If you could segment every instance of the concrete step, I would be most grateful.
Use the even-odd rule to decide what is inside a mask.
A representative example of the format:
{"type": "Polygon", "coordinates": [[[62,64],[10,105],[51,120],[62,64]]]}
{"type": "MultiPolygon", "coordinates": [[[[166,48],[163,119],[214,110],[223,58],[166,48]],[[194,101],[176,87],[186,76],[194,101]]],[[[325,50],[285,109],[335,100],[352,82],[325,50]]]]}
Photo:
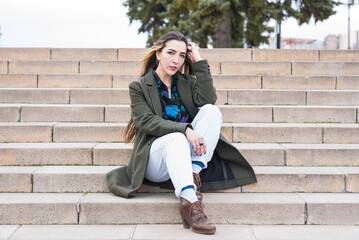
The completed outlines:
{"type": "MultiPolygon", "coordinates": [[[[316,143],[339,144],[355,144],[359,143],[359,124],[353,124],[315,123],[223,123],[221,132],[230,142],[241,143],[302,143],[311,144],[316,143]]],[[[21,122],[0,122],[0,143],[19,142],[124,142],[123,134],[127,123],[70,123],[38,122],[34,123],[30,122],[25,123],[21,122]]]]}
{"type": "MultiPolygon", "coordinates": [[[[290,89],[313,90],[359,90],[359,84],[358,86],[359,77],[354,75],[352,76],[301,76],[287,75],[283,76],[267,75],[260,76],[252,75],[228,74],[213,74],[214,84],[217,89],[290,89]]],[[[138,80],[139,74],[118,75],[98,74],[10,74],[0,74],[0,87],[5,88],[93,88],[128,88],[129,82],[138,80]]]]}
{"type": "MultiPolygon", "coordinates": [[[[215,88],[221,89],[276,89],[326,89],[330,90],[339,89],[359,89],[357,85],[358,80],[358,76],[295,76],[291,75],[283,76],[260,76],[250,75],[228,74],[213,74],[215,88]]],[[[129,83],[138,79],[138,74],[119,75],[95,74],[13,74],[0,74],[0,87],[13,88],[94,88],[128,88],[129,83]]]]}
{"type": "MultiPolygon", "coordinates": [[[[0,208],[4,217],[0,218],[0,224],[83,224],[90,225],[129,224],[180,223],[181,219],[178,212],[179,201],[173,193],[153,194],[136,194],[136,198],[128,199],[118,197],[110,193],[91,193],[87,194],[75,193],[1,193],[0,198],[0,208]]],[[[220,224],[304,224],[343,225],[354,225],[358,222],[359,210],[359,194],[350,193],[228,193],[204,193],[204,205],[206,214],[213,223],[220,224]]]]}
{"type": "Polygon", "coordinates": [[[139,224],[135,225],[119,225],[115,226],[103,225],[5,225],[0,226],[0,231],[4,232],[2,240],[17,240],[21,239],[34,240],[71,240],[75,239],[80,240],[101,240],[105,239],[112,240],[126,240],[130,239],[137,240],[198,240],[202,239],[223,240],[271,240],[275,239],[280,240],[336,240],[340,239],[351,240],[356,240],[359,233],[359,227],[354,225],[350,226],[336,225],[252,225],[220,224],[216,225],[216,233],[210,236],[206,236],[193,233],[191,230],[185,229],[180,224],[148,224],[144,225],[139,224]]]}
{"type": "MultiPolygon", "coordinates": [[[[142,65],[141,60],[139,59],[135,61],[97,61],[93,60],[89,61],[59,60],[46,61],[38,60],[18,60],[2,61],[0,71],[2,73],[18,73],[16,74],[25,73],[52,74],[56,73],[69,74],[79,73],[92,74],[136,74],[140,73],[142,65]]],[[[216,74],[220,73],[220,61],[208,61],[211,68],[211,73],[216,74]]]]}
{"type": "MultiPolygon", "coordinates": [[[[219,89],[217,92],[217,100],[216,104],[220,105],[227,104],[252,105],[308,105],[331,106],[355,106],[359,105],[359,90],[277,90],[261,89],[249,90],[219,89]]],[[[76,88],[72,89],[64,88],[2,88],[0,91],[0,103],[11,103],[54,104],[119,104],[129,104],[130,100],[127,88],[113,89],[106,89],[92,88],[84,89],[76,88]]]]}
{"type": "MultiPolygon", "coordinates": [[[[0,186],[0,192],[37,192],[41,193],[94,192],[109,192],[105,174],[119,166],[43,166],[41,167],[0,167],[0,179],[2,179],[0,186]]],[[[359,192],[359,167],[344,168],[330,167],[287,167],[254,167],[258,181],[257,183],[235,188],[218,191],[221,192],[232,192],[236,193],[245,192],[331,192],[359,192]]],[[[138,192],[163,192],[157,187],[153,187],[144,185],[138,192]]]]}
{"type": "MultiPolygon", "coordinates": [[[[320,123],[316,124],[306,123],[302,124],[286,123],[281,124],[277,123],[232,123],[231,125],[233,129],[232,138],[230,138],[232,142],[251,143],[325,143],[357,143],[359,139],[356,135],[359,133],[359,125],[355,124],[332,124],[320,123]]],[[[227,136],[231,136],[227,134],[227,136]]]]}
{"type": "MultiPolygon", "coordinates": [[[[280,50],[272,49],[262,49],[216,48],[214,49],[199,49],[201,56],[206,59],[215,60],[244,61],[290,61],[294,62],[299,61],[309,61],[313,62],[317,61],[330,62],[336,61],[349,62],[359,62],[359,53],[355,50],[290,50],[284,49],[280,50]]],[[[0,48],[0,60],[13,60],[17,59],[28,60],[34,59],[39,60],[110,60],[131,61],[141,59],[145,56],[149,49],[147,48],[108,48],[110,49],[102,48],[0,48]]]]}
{"type": "MultiPolygon", "coordinates": [[[[276,61],[268,61],[264,62],[258,61],[239,61],[217,60],[208,60],[212,74],[232,74],[277,75],[359,75],[359,62],[341,62],[337,60],[336,62],[323,62],[313,61],[309,62],[287,61],[278,62],[276,61]]],[[[52,73],[80,73],[103,74],[137,74],[141,71],[142,59],[137,58],[135,61],[120,61],[114,60],[110,61],[104,60],[31,60],[17,60],[1,61],[1,73],[52,73]]]]}
{"type": "MultiPolygon", "coordinates": [[[[122,122],[127,123],[131,117],[131,110],[129,105],[100,105],[60,104],[0,104],[0,122],[53,122],[55,121],[62,122],[122,122]]],[[[226,105],[217,105],[222,112],[223,122],[241,122],[245,123],[254,122],[291,122],[295,123],[316,122],[357,123],[358,108],[355,107],[337,106],[332,107],[328,106],[280,106],[226,105]]]]}
{"type": "Polygon", "coordinates": [[[221,61],[220,64],[221,70],[220,74],[244,74],[267,75],[359,75],[359,62],[251,62],[221,61]]]}
{"type": "MultiPolygon", "coordinates": [[[[0,166],[27,166],[50,165],[109,165],[114,166],[127,165],[129,160],[132,149],[132,145],[123,143],[4,143],[0,145],[0,166]]],[[[232,143],[252,165],[259,166],[355,166],[359,166],[359,144],[278,144],[232,143]]]]}
{"type": "Polygon", "coordinates": [[[50,48],[0,48],[0,60],[50,60],[50,48]]]}

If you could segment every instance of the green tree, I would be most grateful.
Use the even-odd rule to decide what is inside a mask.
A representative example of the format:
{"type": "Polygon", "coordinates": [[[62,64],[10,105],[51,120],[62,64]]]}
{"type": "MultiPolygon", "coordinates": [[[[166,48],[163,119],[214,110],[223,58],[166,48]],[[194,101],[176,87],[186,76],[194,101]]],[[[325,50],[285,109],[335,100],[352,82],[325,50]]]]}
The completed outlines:
{"type": "Polygon", "coordinates": [[[165,0],[126,0],[124,4],[128,9],[128,15],[130,19],[130,24],[134,21],[141,21],[141,26],[139,32],[148,33],[148,38],[147,45],[151,46],[158,37],[167,32],[174,30],[179,31],[202,47],[206,47],[210,44],[215,47],[243,47],[245,43],[249,47],[259,46],[262,43],[268,43],[269,34],[274,31],[273,27],[269,27],[268,23],[271,19],[281,22],[291,17],[297,19],[299,24],[307,23],[313,18],[315,22],[324,20],[336,13],[333,9],[338,3],[333,0],[274,0],[270,1],[266,0],[177,0],[173,1],[165,0]]]}

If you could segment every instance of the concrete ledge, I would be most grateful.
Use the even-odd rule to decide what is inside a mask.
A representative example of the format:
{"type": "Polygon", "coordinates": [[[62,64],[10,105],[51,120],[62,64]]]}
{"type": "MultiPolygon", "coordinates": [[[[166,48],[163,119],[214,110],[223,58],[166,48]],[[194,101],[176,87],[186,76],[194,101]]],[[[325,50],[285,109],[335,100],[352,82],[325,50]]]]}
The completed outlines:
{"type": "Polygon", "coordinates": [[[359,143],[359,125],[355,124],[351,125],[337,124],[335,125],[329,126],[325,126],[323,130],[324,130],[323,135],[323,142],[331,144],[332,143],[354,144],[355,144],[359,143]]]}
{"type": "Polygon", "coordinates": [[[248,143],[250,144],[242,143],[240,144],[236,143],[232,144],[237,148],[240,152],[251,165],[282,166],[286,165],[285,164],[284,149],[281,145],[277,144],[256,144],[248,143]]]}
{"type": "Polygon", "coordinates": [[[0,122],[16,122],[20,121],[20,106],[13,105],[7,104],[0,104],[0,122]]]}
{"type": "Polygon", "coordinates": [[[291,74],[290,69],[290,63],[276,63],[270,62],[272,63],[264,62],[238,62],[224,61],[222,62],[221,63],[221,73],[224,74],[243,74],[248,75],[252,74],[259,75],[289,75],[291,74]]]}
{"type": "Polygon", "coordinates": [[[123,136],[125,128],[127,124],[125,123],[87,123],[62,123],[54,126],[53,141],[56,142],[109,142],[123,142],[124,140],[123,136]]]}
{"type": "Polygon", "coordinates": [[[53,124],[49,123],[9,123],[5,122],[0,124],[0,142],[48,142],[52,141],[52,128],[53,124]]]}
{"type": "Polygon", "coordinates": [[[254,170],[255,170],[258,182],[253,184],[242,186],[242,192],[345,192],[345,182],[343,173],[338,169],[326,167],[318,167],[314,168],[308,167],[289,167],[255,167],[254,170]],[[327,184],[322,184],[324,182],[327,184]]]}
{"type": "Polygon", "coordinates": [[[109,192],[108,184],[105,175],[108,172],[119,167],[115,166],[50,166],[46,166],[41,168],[34,173],[34,192],[48,192],[46,193],[56,192],[109,192]]]}
{"type": "Polygon", "coordinates": [[[18,240],[22,239],[33,240],[75,240],[105,240],[126,240],[130,239],[137,226],[132,225],[123,226],[113,226],[93,225],[89,226],[83,225],[22,225],[11,238],[11,240],[18,240]]]}
{"type": "Polygon", "coordinates": [[[359,62],[359,51],[355,50],[320,50],[320,61],[327,62],[359,62]]]}
{"type": "Polygon", "coordinates": [[[266,123],[242,123],[233,123],[233,142],[250,143],[322,143],[322,130],[319,125],[311,124],[288,124],[266,123]]]}
{"type": "Polygon", "coordinates": [[[77,240],[101,240],[105,239],[112,240],[125,240],[129,239],[138,240],[197,240],[210,238],[212,240],[231,240],[235,239],[248,240],[271,240],[275,239],[280,240],[316,240],[320,239],[333,240],[343,239],[348,240],[356,240],[359,233],[359,226],[354,226],[332,225],[328,226],[322,225],[246,225],[220,224],[216,225],[217,230],[214,235],[208,236],[194,233],[189,229],[185,229],[179,224],[139,224],[135,225],[120,225],[116,226],[96,225],[25,225],[21,226],[15,225],[4,225],[0,226],[0,234],[6,238],[0,238],[6,240],[12,235],[11,240],[21,240],[25,239],[30,240],[73,240],[75,235],[77,240]]]}
{"type": "Polygon", "coordinates": [[[316,106],[292,106],[288,107],[284,106],[273,106],[273,121],[276,122],[322,122],[353,123],[357,123],[357,109],[354,107],[338,107],[316,106]]]}
{"type": "Polygon", "coordinates": [[[340,239],[351,240],[355,240],[359,233],[359,226],[352,226],[334,225],[330,226],[318,225],[285,225],[281,226],[277,225],[273,226],[257,226],[252,226],[253,231],[256,240],[274,240],[272,239],[281,240],[304,240],[302,239],[311,240],[317,240],[321,239],[330,240],[336,240],[340,239]]]}
{"type": "Polygon", "coordinates": [[[128,144],[120,143],[101,143],[95,146],[93,150],[93,164],[96,165],[127,165],[129,162],[130,156],[132,152],[132,145],[128,144]]]}
{"type": "Polygon", "coordinates": [[[96,89],[71,89],[71,104],[130,104],[129,90],[127,89],[98,89],[94,88],[96,89]]]}
{"type": "Polygon", "coordinates": [[[359,105],[359,91],[342,90],[328,91],[316,91],[312,90],[314,91],[307,91],[307,105],[315,105],[336,106],[352,106],[359,105]]]}
{"type": "Polygon", "coordinates": [[[222,114],[223,118],[223,122],[272,122],[272,107],[266,106],[238,106],[224,105],[220,105],[219,108],[222,114]]]}
{"type": "Polygon", "coordinates": [[[303,62],[301,61],[315,62],[319,60],[318,58],[319,54],[318,55],[318,50],[287,50],[267,49],[253,49],[253,61],[276,62],[303,62]]]}
{"type": "Polygon", "coordinates": [[[352,192],[359,193],[359,168],[349,167],[340,167],[339,169],[345,173],[346,177],[346,188],[347,192],[352,192]]]}
{"type": "Polygon", "coordinates": [[[0,60],[50,60],[50,49],[48,48],[0,48],[0,60]]]}
{"type": "Polygon", "coordinates": [[[0,217],[0,224],[77,224],[77,219],[78,215],[76,211],[76,205],[83,196],[83,194],[48,194],[26,193],[0,193],[0,211],[4,217],[0,217]]]}
{"type": "Polygon", "coordinates": [[[17,193],[24,192],[32,192],[32,173],[33,173],[41,167],[4,167],[0,166],[0,192],[19,192],[17,193]]]}
{"type": "Polygon", "coordinates": [[[8,73],[8,68],[7,65],[8,67],[8,62],[6,61],[0,61],[0,73],[8,73]]]}
{"type": "Polygon", "coordinates": [[[340,90],[359,90],[359,76],[338,76],[337,85],[337,89],[340,90]]]}
{"type": "Polygon", "coordinates": [[[131,110],[129,105],[110,105],[105,107],[105,121],[108,122],[122,122],[127,123],[130,121],[131,117],[131,110]]]}
{"type": "MultiPolygon", "coordinates": [[[[212,222],[217,223],[244,224],[248,223],[257,224],[304,224],[304,201],[299,197],[292,194],[239,194],[223,193],[219,194],[213,193],[206,193],[204,197],[205,210],[208,217],[212,222]],[[272,207],[268,208],[268,204],[272,207]]],[[[131,199],[126,199],[118,197],[112,194],[89,193],[81,202],[80,224],[115,224],[138,223],[179,223],[181,220],[178,212],[179,200],[175,197],[173,193],[153,194],[137,194],[135,198],[131,199]],[[113,214],[113,209],[117,209],[116,214],[113,214]]]]}
{"type": "Polygon", "coordinates": [[[305,91],[275,90],[228,90],[228,104],[238,104],[265,105],[276,104],[285,105],[283,104],[290,105],[306,105],[305,100],[306,96],[305,91]]]}
{"type": "Polygon", "coordinates": [[[218,89],[261,89],[261,76],[248,75],[244,75],[224,74],[220,74],[216,75],[212,75],[214,80],[214,86],[218,89]]]}
{"type": "Polygon", "coordinates": [[[230,49],[226,48],[203,49],[199,49],[200,54],[203,59],[211,60],[228,61],[251,61],[251,49],[247,49],[231,48],[230,49]]]}
{"type": "Polygon", "coordinates": [[[12,60],[14,61],[9,61],[9,73],[64,73],[79,73],[78,62],[76,61],[31,61],[23,60],[25,61],[17,60],[12,60]]]}
{"type": "Polygon", "coordinates": [[[121,61],[134,61],[143,60],[147,54],[149,52],[150,48],[119,48],[118,51],[118,60],[121,61]]]}
{"type": "Polygon", "coordinates": [[[95,144],[91,143],[10,143],[0,147],[0,165],[55,165],[53,164],[60,165],[72,164],[77,165],[85,165],[92,164],[92,155],[91,151],[95,144]]]}
{"type": "Polygon", "coordinates": [[[307,203],[308,214],[307,221],[308,224],[325,224],[332,225],[336,224],[341,225],[357,225],[359,220],[359,194],[349,193],[327,193],[319,194],[303,193],[299,194],[307,203]]]}
{"type": "Polygon", "coordinates": [[[359,144],[309,144],[311,145],[303,144],[283,144],[282,146],[286,152],[286,165],[291,166],[359,166],[359,144]]]}
{"type": "Polygon", "coordinates": [[[20,226],[18,225],[0,225],[0,240],[7,240],[18,230],[20,226]]]}
{"type": "Polygon", "coordinates": [[[39,88],[112,88],[112,75],[98,75],[90,74],[92,75],[84,74],[40,74],[38,77],[38,81],[39,88]]]}
{"type": "Polygon", "coordinates": [[[140,61],[140,60],[136,61],[81,61],[80,64],[80,73],[95,74],[131,74],[140,73],[142,65],[140,61]]]}
{"type": "Polygon", "coordinates": [[[359,63],[355,62],[329,62],[331,63],[325,62],[293,62],[292,65],[292,74],[295,75],[358,75],[359,73],[359,63]]]}
{"type": "Polygon", "coordinates": [[[0,232],[5,232],[5,238],[0,238],[6,240],[12,235],[11,240],[21,240],[25,239],[30,240],[73,240],[75,235],[77,240],[101,240],[105,239],[112,240],[125,240],[129,239],[138,240],[197,240],[210,238],[212,240],[231,240],[235,239],[248,240],[271,240],[275,239],[280,240],[316,240],[320,239],[333,240],[343,239],[348,240],[356,240],[359,233],[359,226],[354,226],[332,225],[331,226],[317,225],[255,225],[251,226],[247,225],[220,224],[216,225],[217,230],[214,235],[208,236],[194,233],[189,229],[184,229],[180,224],[147,224],[143,225],[120,225],[116,226],[94,225],[26,225],[21,226],[6,225],[0,226],[0,232]]]}
{"type": "MultiPolygon", "coordinates": [[[[120,166],[44,166],[37,169],[33,167],[0,167],[0,175],[4,180],[4,191],[12,186],[11,183],[18,182],[17,187],[11,191],[20,192],[24,189],[31,192],[31,184],[33,184],[33,192],[105,192],[109,192],[108,184],[105,175],[112,170],[120,166]],[[13,177],[13,181],[6,178],[13,173],[18,173],[20,176],[13,177]],[[33,183],[31,180],[31,174],[33,174],[33,183]],[[25,188],[19,183],[24,183],[25,188]]],[[[220,192],[311,192],[345,192],[345,173],[337,168],[325,167],[309,168],[311,167],[260,167],[256,166],[254,169],[257,176],[258,182],[254,184],[246,185],[241,188],[237,188],[220,192]],[[320,183],[326,182],[325,186],[320,183]],[[282,182],[279,186],[278,182],[282,182]]],[[[157,187],[143,186],[140,192],[168,192],[157,187]]],[[[350,171],[354,173],[358,172],[358,168],[354,168],[350,171]]]]}
{"type": "Polygon", "coordinates": [[[22,106],[21,117],[21,121],[26,122],[45,122],[57,121],[88,122],[100,122],[104,121],[104,107],[96,105],[75,105],[71,104],[63,105],[51,105],[47,104],[45,105],[32,105],[28,106],[24,105],[22,106]]]}
{"type": "Polygon", "coordinates": [[[113,75],[113,88],[128,88],[131,81],[137,81],[139,78],[139,73],[137,74],[131,74],[123,75],[125,74],[119,75],[113,75]]]}
{"type": "Polygon", "coordinates": [[[52,49],[51,50],[52,54],[51,55],[51,60],[90,60],[94,61],[103,60],[117,60],[117,49],[103,48],[54,48],[52,49]]]}
{"type": "Polygon", "coordinates": [[[61,104],[69,104],[69,90],[65,89],[37,89],[15,88],[5,88],[0,90],[0,103],[28,103],[61,104]]]}
{"type": "Polygon", "coordinates": [[[298,89],[307,90],[311,89],[331,90],[335,90],[335,83],[336,79],[332,76],[297,76],[290,75],[286,76],[263,76],[263,89],[298,89]]]}
{"type": "Polygon", "coordinates": [[[35,74],[0,74],[0,87],[3,88],[36,88],[37,86],[37,75],[35,74]]]}
{"type": "Polygon", "coordinates": [[[254,235],[250,226],[240,225],[224,225],[222,224],[216,225],[216,234],[208,236],[194,233],[190,230],[182,228],[182,225],[168,225],[164,224],[158,225],[150,225],[137,225],[135,232],[134,230],[133,240],[174,240],[185,239],[198,240],[202,239],[221,240],[231,240],[235,239],[248,240],[255,240],[254,235]]]}

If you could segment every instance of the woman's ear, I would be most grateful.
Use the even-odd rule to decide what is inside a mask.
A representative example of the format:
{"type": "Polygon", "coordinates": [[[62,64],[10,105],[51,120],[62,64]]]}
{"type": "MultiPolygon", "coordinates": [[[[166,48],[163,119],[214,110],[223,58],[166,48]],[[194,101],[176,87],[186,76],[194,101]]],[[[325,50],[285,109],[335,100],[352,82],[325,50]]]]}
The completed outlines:
{"type": "Polygon", "coordinates": [[[156,52],[156,58],[159,62],[160,61],[160,57],[161,53],[157,51],[156,52]]]}

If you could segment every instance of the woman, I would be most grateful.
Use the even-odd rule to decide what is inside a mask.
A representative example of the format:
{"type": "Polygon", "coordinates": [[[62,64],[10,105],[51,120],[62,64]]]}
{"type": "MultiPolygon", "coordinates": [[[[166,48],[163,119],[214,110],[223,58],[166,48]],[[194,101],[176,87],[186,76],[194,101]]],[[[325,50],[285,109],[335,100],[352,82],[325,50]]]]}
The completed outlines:
{"type": "Polygon", "coordinates": [[[122,197],[130,197],[144,182],[148,184],[157,184],[164,188],[174,188],[176,196],[180,198],[180,211],[184,227],[189,228],[198,233],[211,234],[215,232],[216,228],[207,218],[203,211],[201,190],[206,191],[230,188],[256,182],[256,178],[252,168],[235,147],[228,142],[220,133],[222,121],[222,116],[218,108],[214,106],[216,99],[216,94],[207,60],[202,60],[197,48],[193,42],[187,42],[186,38],[179,32],[169,32],[161,37],[147,55],[144,61],[140,80],[129,83],[132,117],[126,129],[125,136],[125,142],[131,142],[135,139],[132,154],[128,166],[116,169],[107,174],[107,178],[111,192],[122,197]]]}

